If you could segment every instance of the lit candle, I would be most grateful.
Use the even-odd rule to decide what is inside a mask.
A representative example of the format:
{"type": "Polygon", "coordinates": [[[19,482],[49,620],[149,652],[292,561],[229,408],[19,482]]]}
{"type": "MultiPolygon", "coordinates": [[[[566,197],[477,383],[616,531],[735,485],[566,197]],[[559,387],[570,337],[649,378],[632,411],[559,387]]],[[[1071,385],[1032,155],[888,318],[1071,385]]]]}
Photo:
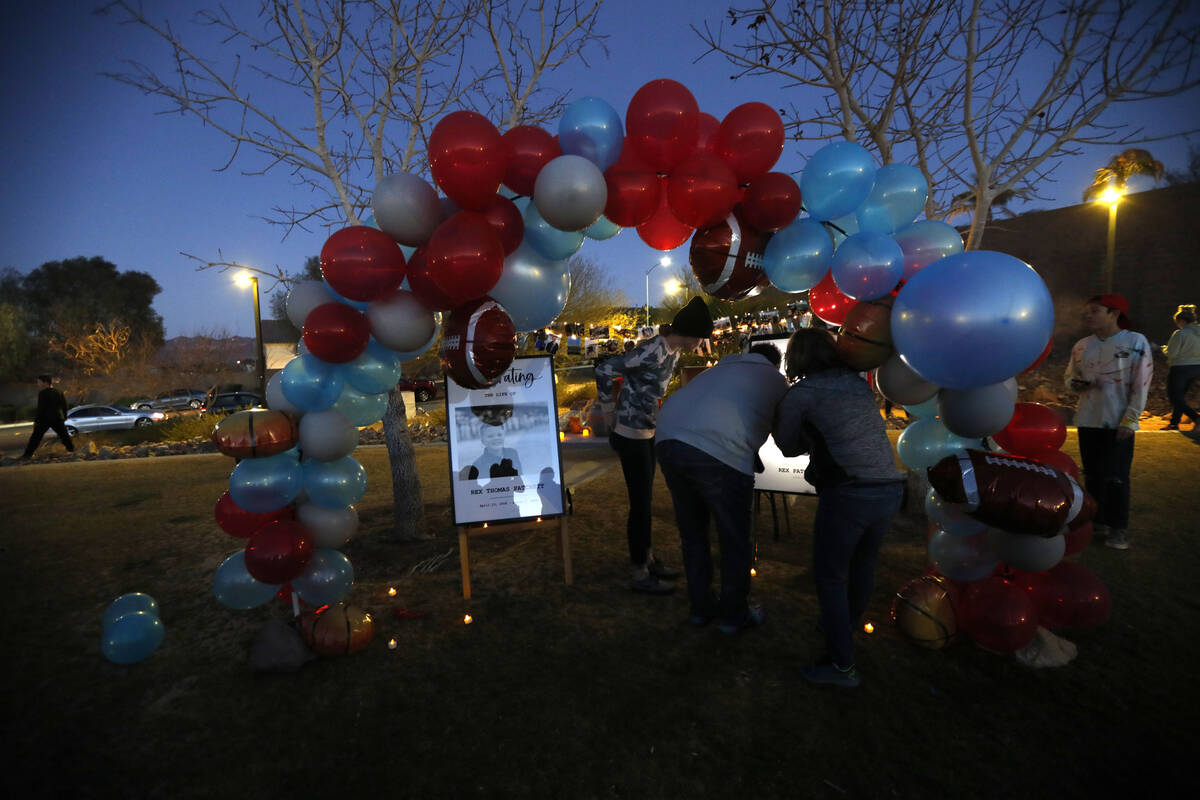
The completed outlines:
{"type": "Polygon", "coordinates": [[[864,631],[869,634],[874,633],[874,626],[872,622],[868,622],[864,624],[864,631]]]}
{"type": "Polygon", "coordinates": [[[397,593],[397,591],[395,587],[389,587],[387,591],[388,596],[390,597],[394,597],[397,593]]]}
{"type": "Polygon", "coordinates": [[[474,618],[469,614],[465,614],[463,620],[464,624],[468,625],[472,623],[474,618]]]}
{"type": "Polygon", "coordinates": [[[391,650],[395,650],[397,647],[397,641],[394,637],[388,641],[388,648],[391,650]]]}
{"type": "Polygon", "coordinates": [[[751,568],[750,573],[751,577],[756,577],[757,573],[756,569],[755,568],[751,568]]]}

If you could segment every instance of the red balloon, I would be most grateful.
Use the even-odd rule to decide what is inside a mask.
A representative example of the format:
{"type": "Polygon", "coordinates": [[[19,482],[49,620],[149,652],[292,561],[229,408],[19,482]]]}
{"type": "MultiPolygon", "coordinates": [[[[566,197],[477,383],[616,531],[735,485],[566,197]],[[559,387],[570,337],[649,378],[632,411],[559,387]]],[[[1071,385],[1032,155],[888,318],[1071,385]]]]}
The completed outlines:
{"type": "Polygon", "coordinates": [[[625,118],[626,130],[629,140],[652,169],[662,172],[669,171],[691,154],[696,147],[700,112],[695,98],[684,85],[669,79],[657,79],[641,87],[630,101],[625,118]]]}
{"type": "Polygon", "coordinates": [[[505,257],[515,251],[523,239],[524,228],[522,213],[510,199],[496,195],[493,201],[483,213],[484,217],[497,235],[502,245],[505,257]]]}
{"type": "Polygon", "coordinates": [[[668,205],[674,217],[685,224],[698,229],[708,228],[723,223],[732,211],[738,197],[737,181],[732,169],[716,156],[709,153],[695,153],[677,167],[672,173],[666,185],[668,205]]]}
{"type": "Polygon", "coordinates": [[[351,226],[337,231],[328,238],[322,248],[320,258],[322,275],[333,290],[347,299],[363,302],[375,300],[397,289],[405,278],[405,259],[399,245],[387,234],[375,228],[364,226],[351,226]]]}
{"type": "Polygon", "coordinates": [[[435,181],[445,194],[464,209],[481,211],[487,207],[506,174],[507,166],[507,149],[499,132],[491,122],[478,113],[464,110],[454,112],[444,117],[436,124],[429,138],[428,151],[431,172],[435,181]]]}
{"type": "MultiPolygon", "coordinates": [[[[668,204],[668,193],[665,186],[660,189],[658,206],[653,216],[637,226],[638,235],[651,247],[661,251],[669,251],[683,244],[691,235],[694,229],[679,220],[672,214],[668,204]]],[[[664,177],[661,182],[667,182],[664,177]]]]}
{"type": "Polygon", "coordinates": [[[310,353],[322,361],[329,363],[345,363],[353,360],[364,352],[370,337],[370,325],[365,316],[351,306],[338,302],[329,302],[316,307],[306,317],[302,332],[304,343],[310,353]]]}
{"type": "Polygon", "coordinates": [[[627,136],[622,151],[617,161],[604,172],[607,190],[607,199],[604,215],[615,224],[624,227],[635,227],[649,220],[658,208],[662,191],[657,175],[638,155],[627,136]]]}
{"type": "Polygon", "coordinates": [[[1070,615],[1065,604],[1057,596],[1048,571],[1030,572],[1012,570],[1010,579],[1025,590],[1034,607],[1039,625],[1051,630],[1064,626],[1069,620],[1070,615]]]}
{"type": "Polygon", "coordinates": [[[301,524],[293,520],[281,520],[269,524],[254,533],[245,549],[245,566],[250,575],[257,580],[269,584],[282,584],[297,576],[310,561],[313,551],[311,535],[301,524]]]}
{"type": "Polygon", "coordinates": [[[507,165],[503,177],[503,184],[519,195],[532,196],[537,175],[545,164],[562,154],[557,138],[546,131],[536,126],[522,125],[510,129],[503,134],[502,139],[507,149],[508,155],[507,165]]]}
{"type": "Polygon", "coordinates": [[[775,109],[761,102],[749,102],[734,108],[722,121],[716,135],[714,145],[715,152],[732,167],[737,176],[738,182],[744,184],[770,170],[782,155],[785,139],[783,122],[775,109]]]}
{"type": "Polygon", "coordinates": [[[995,434],[993,438],[1003,449],[1016,454],[1036,458],[1047,450],[1058,450],[1066,441],[1066,426],[1060,415],[1052,409],[1038,403],[1022,402],[1016,404],[1013,416],[1005,428],[995,434]]]}
{"type": "Polygon", "coordinates": [[[1065,539],[1065,549],[1064,556],[1072,556],[1084,551],[1087,548],[1094,536],[1094,525],[1089,521],[1088,523],[1073,529],[1068,528],[1064,535],[1065,539]]]}
{"type": "Polygon", "coordinates": [[[454,307],[455,303],[453,299],[441,290],[431,277],[429,270],[429,262],[426,256],[426,248],[423,246],[416,249],[409,259],[407,276],[410,289],[417,300],[428,309],[435,311],[449,311],[454,307]]]}
{"type": "Polygon", "coordinates": [[[760,230],[769,231],[779,231],[795,220],[801,209],[802,199],[799,187],[795,180],[788,175],[778,172],[768,172],[750,181],[742,201],[743,210],[750,224],[760,230]]]}
{"type": "Polygon", "coordinates": [[[847,313],[858,302],[847,296],[840,291],[834,282],[831,271],[817,284],[809,290],[809,303],[813,314],[826,323],[840,326],[845,320],[847,313]]]}
{"type": "Polygon", "coordinates": [[[1029,457],[1041,463],[1052,467],[1070,475],[1078,482],[1080,481],[1080,470],[1074,459],[1062,451],[1055,449],[1032,453],[1029,457]]]}
{"type": "Polygon", "coordinates": [[[427,271],[429,277],[442,294],[454,301],[454,306],[485,296],[499,280],[505,256],[503,246],[495,231],[482,214],[464,210],[443,223],[435,231],[426,247],[427,271]]]}
{"type": "Polygon", "coordinates": [[[1033,641],[1038,625],[1037,613],[1027,591],[1017,583],[1000,577],[990,577],[972,584],[967,590],[965,597],[965,619],[960,620],[964,629],[981,647],[998,652],[1011,652],[1021,649],[1033,641]]]}
{"type": "Polygon", "coordinates": [[[1107,621],[1111,613],[1112,602],[1110,594],[1104,583],[1086,567],[1071,561],[1062,561],[1047,572],[1047,583],[1046,602],[1061,606],[1062,626],[1081,629],[1095,627],[1107,621]]]}
{"type": "Polygon", "coordinates": [[[224,491],[214,507],[214,517],[219,527],[229,535],[239,538],[248,539],[259,529],[274,521],[295,518],[294,506],[288,505],[274,511],[263,513],[255,513],[244,510],[234,502],[229,492],[224,491]]]}
{"type": "Polygon", "coordinates": [[[1048,356],[1051,353],[1053,344],[1053,338],[1047,344],[1045,348],[1033,363],[1022,372],[1022,374],[1030,372],[1041,364],[1048,356]]]}
{"type": "Polygon", "coordinates": [[[696,152],[707,152],[715,154],[716,134],[721,122],[714,116],[705,112],[700,112],[698,122],[698,132],[696,148],[696,152]]]}

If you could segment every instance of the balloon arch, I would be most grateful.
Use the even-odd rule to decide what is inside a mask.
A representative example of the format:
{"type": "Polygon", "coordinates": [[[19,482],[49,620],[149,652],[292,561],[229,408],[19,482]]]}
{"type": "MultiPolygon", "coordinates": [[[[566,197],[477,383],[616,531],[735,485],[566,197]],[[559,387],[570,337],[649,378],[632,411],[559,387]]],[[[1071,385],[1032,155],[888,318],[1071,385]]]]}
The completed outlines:
{"type": "MultiPolygon", "coordinates": [[[[243,412],[220,423],[213,437],[224,452],[241,457],[214,512],[219,526],[248,543],[218,568],[213,587],[219,602],[243,610],[292,593],[313,606],[338,603],[353,582],[353,567],[339,549],[358,528],[354,505],[365,493],[366,473],[352,456],[360,427],[380,420],[403,362],[424,353],[440,338],[444,370],[459,384],[482,389],[507,369],[515,353],[514,333],[547,327],[563,309],[569,290],[568,259],[589,239],[608,239],[631,227],[653,249],[670,250],[691,239],[690,264],[705,292],[730,301],[751,297],[769,283],[786,293],[808,292],[811,309],[822,321],[842,327],[838,351],[856,369],[872,370],[876,389],[920,418],[901,435],[898,452],[909,468],[924,469],[988,440],[1061,476],[1075,466],[1061,451],[1061,419],[1037,404],[1016,404],[1015,376],[1046,355],[1053,326],[1052,298],[1036,271],[1013,256],[987,251],[964,252],[959,231],[940,220],[919,220],[929,189],[920,170],[905,164],[875,165],[868,151],[853,142],[837,141],[812,154],[799,180],[772,169],[784,148],[784,123],[772,107],[755,101],[738,106],[721,120],[701,111],[689,89],[663,78],[643,85],[629,103],[624,119],[602,98],[584,97],[565,108],[556,135],[527,124],[502,133],[478,112],[456,110],[436,123],[427,147],[434,187],[417,175],[397,172],[380,181],[372,197],[373,225],[349,226],[330,235],[320,252],[323,280],[298,284],[287,297],[287,315],[303,332],[302,352],[267,384],[268,411],[243,412]]],[[[1081,539],[1067,530],[1023,531],[1021,497],[994,497],[987,523],[970,504],[948,499],[934,489],[928,511],[939,526],[930,543],[930,557],[942,581],[976,582],[972,635],[995,650],[1027,645],[1032,589],[1019,591],[1012,570],[991,578],[1003,563],[1038,576],[1038,597],[1057,597],[1052,568],[1081,539]]],[[[1053,479],[1042,490],[1047,496],[1079,487],[1053,479]]],[[[1077,594],[1083,568],[1067,564],[1077,594]]]]}

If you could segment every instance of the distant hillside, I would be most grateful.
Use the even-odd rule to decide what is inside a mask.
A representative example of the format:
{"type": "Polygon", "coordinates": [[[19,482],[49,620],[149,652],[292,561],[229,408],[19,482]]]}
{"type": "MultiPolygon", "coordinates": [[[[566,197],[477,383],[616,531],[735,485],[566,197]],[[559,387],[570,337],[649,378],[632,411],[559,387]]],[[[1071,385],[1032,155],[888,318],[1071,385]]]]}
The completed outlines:
{"type": "Polygon", "coordinates": [[[166,340],[154,357],[155,364],[178,366],[182,367],[215,364],[225,365],[240,359],[252,359],[255,355],[255,339],[251,337],[234,337],[219,339],[201,336],[181,336],[166,340]]]}

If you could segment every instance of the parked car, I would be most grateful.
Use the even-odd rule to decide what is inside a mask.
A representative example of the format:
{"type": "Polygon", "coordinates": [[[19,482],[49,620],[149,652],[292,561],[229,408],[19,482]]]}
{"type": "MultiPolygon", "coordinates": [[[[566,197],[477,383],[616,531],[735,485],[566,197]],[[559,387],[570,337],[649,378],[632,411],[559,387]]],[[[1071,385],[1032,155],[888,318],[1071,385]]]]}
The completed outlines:
{"type": "Polygon", "coordinates": [[[425,402],[435,397],[437,393],[437,383],[431,380],[412,378],[402,378],[397,384],[397,388],[403,391],[413,391],[416,402],[425,402]]]}
{"type": "Polygon", "coordinates": [[[145,426],[165,418],[165,413],[157,411],[126,409],[114,406],[90,405],[74,407],[68,412],[65,422],[66,429],[70,435],[108,430],[119,430],[145,426]]]}
{"type": "Polygon", "coordinates": [[[155,408],[168,408],[181,409],[185,408],[198,409],[203,406],[206,395],[206,391],[202,389],[193,389],[181,388],[172,390],[159,395],[153,399],[141,399],[131,404],[129,408],[144,410],[155,408]]]}
{"type": "Polygon", "coordinates": [[[260,393],[246,391],[217,393],[202,409],[202,413],[229,413],[240,410],[265,406],[265,401],[260,393]]]}

